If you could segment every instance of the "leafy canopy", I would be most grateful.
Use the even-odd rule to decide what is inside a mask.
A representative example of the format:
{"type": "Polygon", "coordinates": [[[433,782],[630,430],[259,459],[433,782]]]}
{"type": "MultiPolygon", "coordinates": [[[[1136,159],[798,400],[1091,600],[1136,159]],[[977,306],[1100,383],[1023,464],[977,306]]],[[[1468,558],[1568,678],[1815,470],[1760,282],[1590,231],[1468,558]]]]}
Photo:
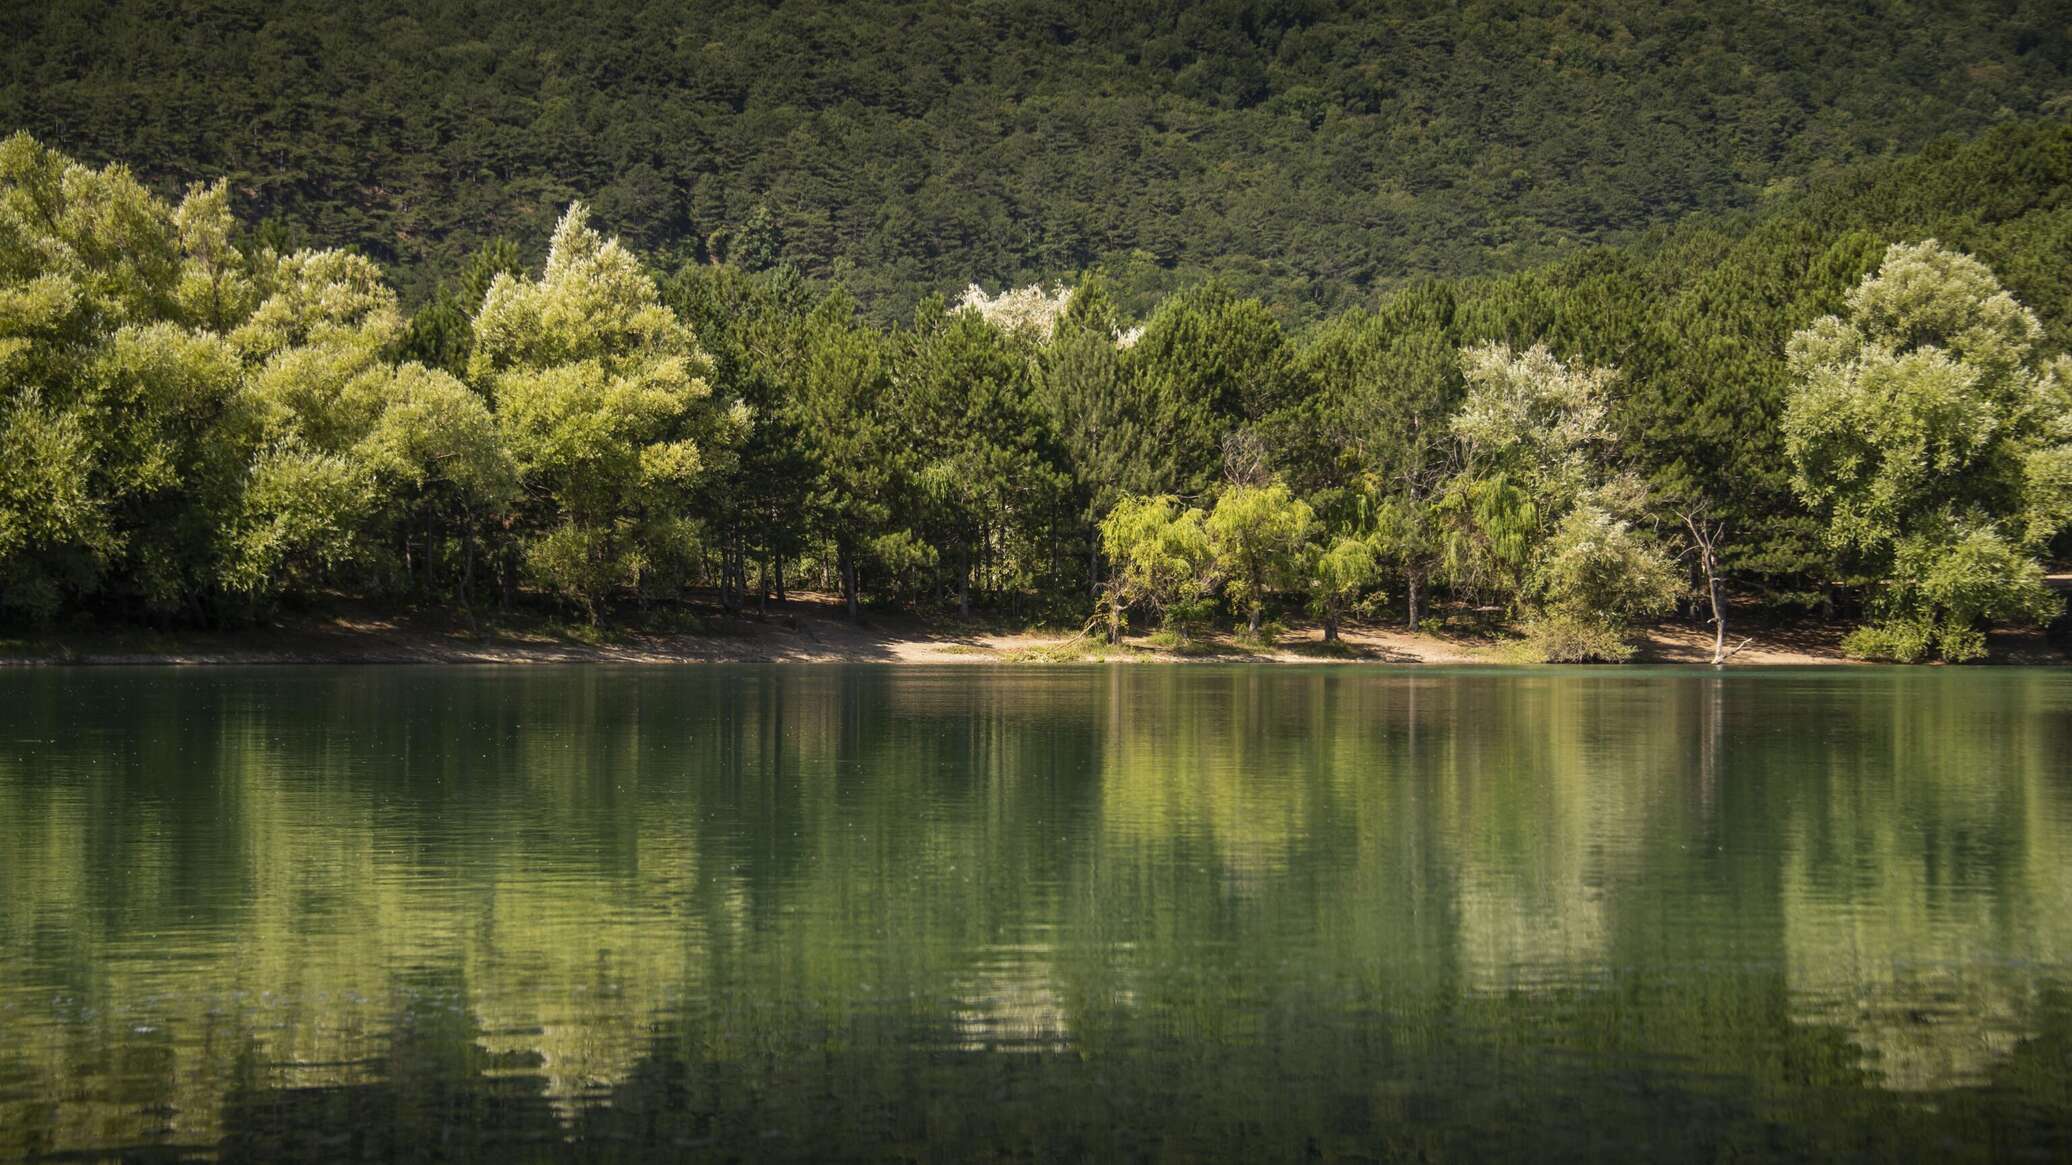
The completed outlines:
{"type": "Polygon", "coordinates": [[[2042,325],[1975,259],[1930,240],[1891,246],[1879,268],[1848,295],[1844,315],[1823,317],[1793,336],[1788,354],[1796,382],[1783,420],[1795,491],[1825,523],[1825,535],[1844,568],[1872,581],[1874,626],[1850,641],[1858,654],[1907,660],[1934,654],[1956,661],[1983,653],[1982,621],[2046,619],[2055,605],[2044,587],[2038,556],[2072,513],[2066,466],[2072,463],[2072,360],[2041,354],[2042,325]]]}

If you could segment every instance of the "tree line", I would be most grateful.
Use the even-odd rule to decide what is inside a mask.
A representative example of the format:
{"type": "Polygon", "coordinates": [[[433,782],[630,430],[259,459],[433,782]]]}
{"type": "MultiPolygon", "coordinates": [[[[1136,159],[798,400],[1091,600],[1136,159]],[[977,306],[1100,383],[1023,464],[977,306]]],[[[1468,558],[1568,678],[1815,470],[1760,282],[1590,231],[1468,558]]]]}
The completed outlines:
{"type": "Polygon", "coordinates": [[[869,601],[1189,629],[1230,610],[1255,634],[1271,612],[1310,608],[1331,633],[1354,611],[1419,623],[1436,596],[1515,621],[1546,659],[1620,658],[1628,624],[1688,602],[1717,617],[1722,590],[1862,618],[1850,648],[1880,658],[1972,658],[1988,625],[2053,617],[2042,569],[2072,524],[2072,386],[2062,280],[2072,218],[2062,206],[2072,130],[2030,124],[1887,166],[1748,222],[1711,222],[1508,278],[1417,282],[1302,329],[1215,279],[1180,289],[1135,321],[1101,271],[1064,286],[925,299],[906,323],[877,325],[841,281],[699,261],[663,274],[570,206],[540,260],[495,243],[409,316],[375,262],[349,251],[291,248],[235,219],[224,181],[163,202],[120,166],[86,167],[19,134],[0,145],[0,598],[17,621],[64,617],[213,625],[336,594],[477,606],[546,597],[595,620],[713,587],[734,608],[809,585],[840,591],[853,616],[869,601]],[[1940,213],[1940,243],[1915,226],[1940,213]]]}

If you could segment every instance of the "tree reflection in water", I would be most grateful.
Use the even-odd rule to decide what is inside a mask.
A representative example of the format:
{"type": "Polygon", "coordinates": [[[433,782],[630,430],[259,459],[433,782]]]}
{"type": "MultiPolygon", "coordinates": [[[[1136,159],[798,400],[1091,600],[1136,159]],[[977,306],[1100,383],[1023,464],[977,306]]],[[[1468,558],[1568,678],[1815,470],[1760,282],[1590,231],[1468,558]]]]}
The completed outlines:
{"type": "Polygon", "coordinates": [[[984,670],[798,668],[37,672],[1,677],[0,1156],[210,1153],[245,1160],[1099,1156],[1936,1156],[2067,1150],[2072,1049],[2072,680],[2051,672],[1474,672],[1194,667],[984,670]]]}

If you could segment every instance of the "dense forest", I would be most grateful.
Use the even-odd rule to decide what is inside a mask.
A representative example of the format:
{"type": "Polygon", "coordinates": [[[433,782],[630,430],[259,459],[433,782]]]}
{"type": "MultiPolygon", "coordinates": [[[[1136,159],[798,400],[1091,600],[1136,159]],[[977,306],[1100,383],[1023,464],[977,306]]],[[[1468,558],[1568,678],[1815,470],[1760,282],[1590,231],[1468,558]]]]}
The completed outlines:
{"type": "Polygon", "coordinates": [[[277,249],[349,247],[383,265],[406,306],[421,304],[495,238],[539,256],[568,202],[587,199],[599,221],[662,268],[721,260],[750,271],[785,264],[813,279],[837,278],[876,323],[904,322],[927,295],[1056,281],[1100,265],[1121,308],[1137,316],[1209,276],[1299,325],[1418,278],[1518,271],[1694,214],[1766,206],[1859,163],[1914,153],[1935,138],[2067,109],[2072,40],[2053,0],[1722,4],[1683,0],[1354,3],[1336,0],[913,3],[871,0],[525,3],[437,0],[400,7],[359,0],[56,0],[0,13],[0,133],[22,130],[95,166],[122,161],[163,198],[198,176],[224,176],[242,216],[269,224],[277,249]]]}
{"type": "Polygon", "coordinates": [[[287,246],[273,228],[237,218],[227,180],[162,200],[120,166],[93,168],[19,134],[0,144],[0,594],[12,620],[82,617],[214,625],[337,594],[470,605],[549,599],[597,620],[712,586],[733,607],[808,581],[865,600],[1191,629],[1227,611],[1259,634],[1263,617],[1307,607],[1331,630],[1354,611],[1418,622],[1434,595],[1514,621],[1546,659],[1619,658],[1626,626],[1686,603],[1702,618],[1735,596],[1859,619],[1851,650],[1883,659],[1975,658],[1987,627],[2056,617],[2042,565],[2063,552],[2072,509],[2072,126],[2028,121],[1847,172],[1766,205],[1503,276],[1418,280],[1302,327],[1218,278],[1186,284],[1139,318],[1098,270],[1066,286],[924,298],[904,322],[878,324],[843,278],[645,254],[603,234],[580,202],[566,209],[543,252],[492,241],[413,314],[373,259],[347,250],[287,246]]]}

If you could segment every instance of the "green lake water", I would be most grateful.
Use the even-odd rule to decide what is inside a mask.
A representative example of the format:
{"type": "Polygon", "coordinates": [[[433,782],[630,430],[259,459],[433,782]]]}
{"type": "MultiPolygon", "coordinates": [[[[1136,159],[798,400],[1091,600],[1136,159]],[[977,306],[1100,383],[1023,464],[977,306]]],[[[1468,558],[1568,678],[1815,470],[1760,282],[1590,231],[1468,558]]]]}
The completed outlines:
{"type": "Polygon", "coordinates": [[[0,674],[0,1159],[467,1160],[887,1159],[2064,1160],[2072,1156],[2072,670],[1471,670],[1190,666],[1040,667],[703,667],[49,669],[0,674]]]}

